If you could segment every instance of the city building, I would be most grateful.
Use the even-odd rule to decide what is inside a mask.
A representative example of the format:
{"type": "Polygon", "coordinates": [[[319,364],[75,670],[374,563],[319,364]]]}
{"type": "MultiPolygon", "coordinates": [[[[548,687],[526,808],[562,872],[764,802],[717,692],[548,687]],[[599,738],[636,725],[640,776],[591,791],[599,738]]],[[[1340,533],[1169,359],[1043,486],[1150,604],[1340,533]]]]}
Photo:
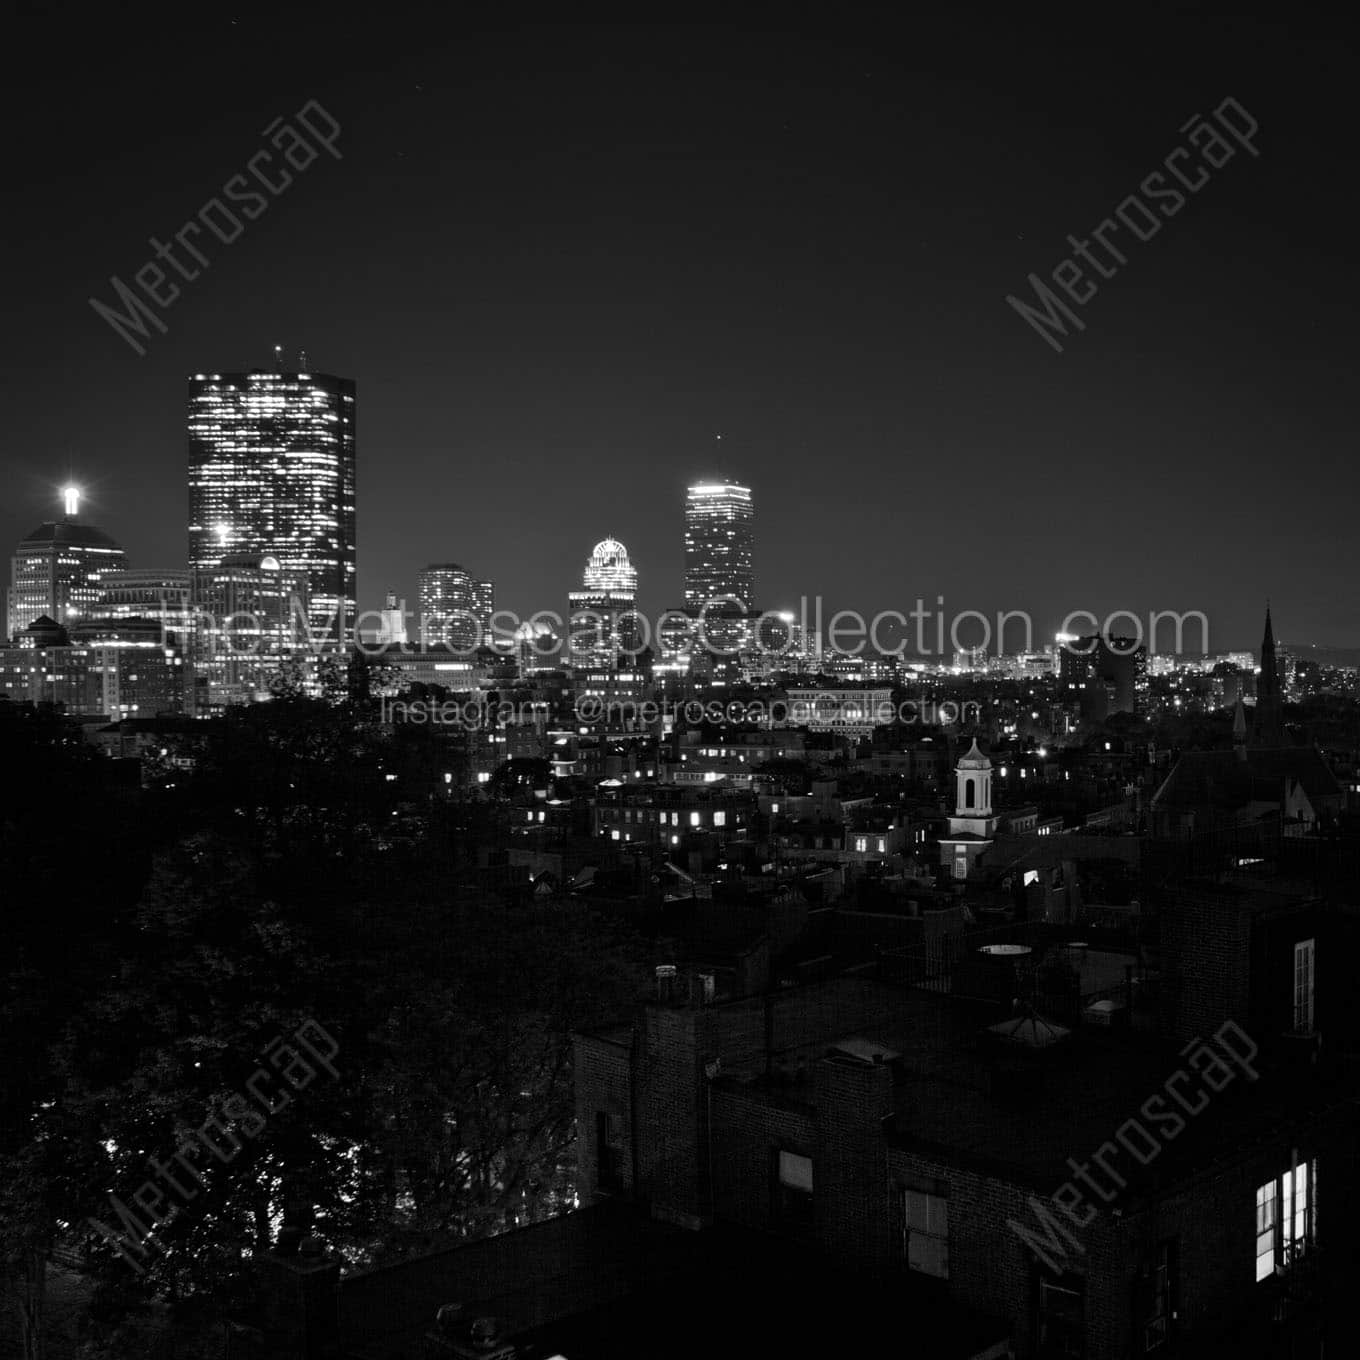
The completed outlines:
{"type": "Polygon", "coordinates": [[[384,607],[380,614],[378,641],[383,645],[398,644],[406,644],[408,640],[406,622],[406,607],[404,599],[399,602],[394,592],[389,591],[386,595],[384,607]]]}
{"type": "Polygon", "coordinates": [[[948,830],[939,838],[940,862],[956,880],[966,879],[978,861],[994,841],[1000,822],[992,807],[992,762],[974,740],[968,752],[960,759],[956,769],[956,807],[948,822],[948,830]]]}
{"type": "Polygon", "coordinates": [[[145,617],[90,620],[73,626],[69,631],[73,651],[83,651],[90,681],[88,693],[89,711],[104,714],[114,721],[183,714],[186,695],[186,667],[182,639],[185,632],[168,633],[161,619],[145,617]]]}
{"type": "Polygon", "coordinates": [[[568,646],[570,664],[577,669],[611,670],[617,666],[621,655],[626,656],[630,670],[642,645],[636,610],[638,575],[623,544],[611,536],[595,544],[583,573],[583,589],[569,592],[568,646]]]}
{"type": "Polygon", "coordinates": [[[1281,682],[1270,610],[1267,606],[1259,667],[1256,684],[1256,703],[1253,719],[1253,745],[1260,747],[1279,747],[1284,745],[1281,682]]]}
{"type": "Polygon", "coordinates": [[[1059,658],[1059,683],[1061,695],[1078,706],[1083,722],[1099,722],[1116,713],[1140,713],[1144,708],[1147,691],[1148,650],[1131,637],[1093,635],[1064,639],[1059,658]]]}
{"type": "Polygon", "coordinates": [[[11,560],[11,584],[8,595],[6,639],[14,639],[42,616],[65,625],[93,616],[103,593],[105,576],[126,567],[125,550],[105,532],[78,520],[80,494],[74,487],[63,491],[64,513],[61,519],[42,523],[19,544],[11,560]]]}
{"type": "Polygon", "coordinates": [[[753,559],[753,508],[750,488],[729,480],[696,483],[688,488],[685,525],[685,606],[694,611],[708,606],[715,611],[750,612],[754,604],[753,559]]]}
{"type": "Polygon", "coordinates": [[[105,573],[101,580],[103,591],[91,617],[102,619],[150,619],[159,623],[166,639],[186,646],[191,622],[190,573],[186,570],[124,569],[105,573]]]}
{"type": "Polygon", "coordinates": [[[200,716],[227,705],[267,698],[281,686],[298,682],[312,652],[308,637],[309,619],[308,574],[299,569],[288,569],[278,557],[270,554],[227,553],[212,565],[191,570],[191,595],[194,623],[190,652],[194,676],[192,712],[200,716]]]}
{"type": "Polygon", "coordinates": [[[418,589],[420,613],[418,634],[420,645],[428,649],[440,648],[468,656],[486,643],[489,636],[494,594],[492,582],[474,579],[468,571],[456,562],[429,564],[418,573],[418,589]]]}
{"type": "Polygon", "coordinates": [[[182,714],[185,696],[185,665],[181,648],[167,643],[159,622],[150,619],[92,620],[66,628],[43,615],[20,633],[12,646],[0,648],[0,696],[16,702],[52,703],[73,717],[107,716],[112,721],[182,714]]]}
{"type": "Polygon", "coordinates": [[[495,613],[495,598],[494,583],[491,579],[475,580],[471,581],[474,612],[483,625],[482,646],[493,646],[492,619],[495,613]]]}
{"type": "Polygon", "coordinates": [[[813,732],[824,732],[847,737],[867,737],[877,728],[889,725],[895,720],[896,712],[891,687],[844,687],[830,686],[817,688],[788,688],[785,720],[789,725],[806,727],[813,732]]]}
{"type": "Polygon", "coordinates": [[[305,353],[295,371],[255,371],[194,376],[189,382],[189,567],[200,574],[213,571],[229,556],[275,559],[281,574],[305,579],[313,652],[341,650],[353,639],[356,606],[356,511],[355,385],[353,380],[305,371],[305,353]]]}

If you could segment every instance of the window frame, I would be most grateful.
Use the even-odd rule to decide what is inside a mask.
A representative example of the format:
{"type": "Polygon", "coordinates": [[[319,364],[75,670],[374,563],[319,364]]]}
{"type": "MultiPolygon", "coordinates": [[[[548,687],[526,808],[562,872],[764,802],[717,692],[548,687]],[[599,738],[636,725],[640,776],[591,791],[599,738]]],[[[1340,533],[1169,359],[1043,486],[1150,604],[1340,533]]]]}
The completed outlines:
{"type": "Polygon", "coordinates": [[[1067,1273],[1055,1281],[1040,1273],[1036,1301],[1036,1332],[1037,1354],[1047,1360],[1076,1360],[1084,1354],[1085,1345],[1085,1278],[1067,1273]],[[1075,1320],[1063,1312],[1056,1311],[1047,1306],[1050,1292],[1076,1301],[1075,1320]]]}
{"type": "Polygon", "coordinates": [[[815,1165],[812,1157],[786,1145],[776,1145],[772,1150],[771,1169],[773,1217],[777,1226],[792,1235],[800,1237],[811,1237],[814,1228],[816,1183],[815,1165]],[[806,1165],[808,1185],[785,1177],[785,1160],[806,1165]]]}
{"type": "Polygon", "coordinates": [[[903,1186],[899,1188],[900,1237],[899,1248],[903,1266],[910,1272],[945,1281],[950,1278],[949,1196],[903,1186]]]}
{"type": "Polygon", "coordinates": [[[1256,1188],[1255,1280],[1258,1284],[1274,1275],[1280,1274],[1300,1258],[1306,1256],[1316,1243],[1317,1158],[1309,1158],[1298,1161],[1256,1188]],[[1269,1207],[1269,1223],[1263,1223],[1262,1210],[1269,1207]]]}
{"type": "Polygon", "coordinates": [[[1293,950],[1293,1033],[1298,1034],[1309,1034],[1313,1033],[1315,1014],[1315,969],[1316,941],[1314,937],[1295,942],[1293,950]]]}

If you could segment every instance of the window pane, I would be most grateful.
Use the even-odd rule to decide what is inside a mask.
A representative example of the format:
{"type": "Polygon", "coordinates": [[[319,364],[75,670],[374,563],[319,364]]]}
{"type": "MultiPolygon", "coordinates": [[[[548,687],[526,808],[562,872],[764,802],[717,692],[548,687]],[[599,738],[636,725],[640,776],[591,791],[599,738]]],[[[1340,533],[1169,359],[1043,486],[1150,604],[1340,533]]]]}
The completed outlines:
{"type": "Polygon", "coordinates": [[[1255,1277],[1258,1282],[1274,1273],[1276,1262],[1275,1228],[1276,1216],[1276,1182],[1272,1181],[1258,1188],[1256,1195],[1256,1272],[1255,1277]]]}
{"type": "Polygon", "coordinates": [[[1256,1227],[1258,1234],[1273,1226],[1275,1217],[1275,1183],[1271,1182],[1258,1188],[1256,1195],[1256,1227]]]}
{"type": "Polygon", "coordinates": [[[906,1218],[908,1229],[915,1231],[923,1231],[927,1229],[928,1222],[927,1197],[925,1193],[909,1190],[906,1193],[906,1218]]]}
{"type": "Polygon", "coordinates": [[[781,1150],[779,1154],[779,1179],[782,1184],[809,1193],[813,1191],[813,1172],[811,1158],[781,1150]]]}
{"type": "Polygon", "coordinates": [[[948,1267],[947,1246],[942,1240],[919,1233],[913,1233],[909,1240],[908,1249],[908,1265],[913,1270],[939,1278],[948,1278],[948,1267]]]}
{"type": "Polygon", "coordinates": [[[1310,939],[1296,943],[1294,950],[1294,1022],[1296,1030],[1311,1030],[1313,1018],[1314,970],[1314,941],[1310,939]]]}

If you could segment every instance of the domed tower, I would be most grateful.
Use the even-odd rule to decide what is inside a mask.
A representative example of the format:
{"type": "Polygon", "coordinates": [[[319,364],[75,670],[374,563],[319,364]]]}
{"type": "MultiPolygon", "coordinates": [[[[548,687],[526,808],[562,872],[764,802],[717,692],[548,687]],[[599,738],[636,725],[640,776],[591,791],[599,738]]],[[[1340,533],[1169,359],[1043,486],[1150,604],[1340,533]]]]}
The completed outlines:
{"type": "Polygon", "coordinates": [[[123,570],[127,564],[123,548],[107,534],[89,524],[78,521],[79,491],[70,487],[63,492],[65,513],[62,519],[42,523],[19,544],[12,559],[6,636],[14,638],[42,615],[65,627],[92,616],[104,593],[102,580],[109,572],[123,570]]]}
{"type": "Polygon", "coordinates": [[[636,597],[638,575],[637,570],[630,562],[627,548],[611,535],[595,545],[583,574],[584,593],[606,594],[616,597],[626,597],[629,604],[636,597]]]}
{"type": "Polygon", "coordinates": [[[975,738],[969,750],[960,760],[956,768],[956,807],[949,819],[948,833],[940,838],[941,863],[949,866],[955,879],[965,879],[977,861],[992,843],[1000,820],[993,814],[991,798],[992,764],[989,757],[980,750],[975,738]]]}
{"type": "Polygon", "coordinates": [[[636,657],[637,618],[636,614],[637,570],[630,561],[626,547],[612,535],[595,544],[583,573],[583,590],[569,592],[569,639],[571,665],[581,671],[616,671],[621,651],[636,657]]]}

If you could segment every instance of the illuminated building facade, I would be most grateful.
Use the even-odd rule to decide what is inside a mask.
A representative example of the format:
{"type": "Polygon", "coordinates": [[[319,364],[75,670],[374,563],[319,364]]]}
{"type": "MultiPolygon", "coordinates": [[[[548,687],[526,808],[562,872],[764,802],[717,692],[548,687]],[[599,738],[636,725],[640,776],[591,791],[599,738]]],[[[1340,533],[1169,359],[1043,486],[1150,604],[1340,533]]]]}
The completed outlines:
{"type": "Polygon", "coordinates": [[[583,573],[583,590],[569,592],[569,658],[572,666],[579,671],[605,672],[617,669],[620,653],[626,653],[630,668],[640,647],[636,610],[637,570],[631,563],[625,545],[610,536],[595,545],[583,573]]]}
{"type": "Polygon", "coordinates": [[[314,651],[343,649],[353,636],[356,606],[355,443],[355,384],[350,380],[322,374],[259,371],[195,376],[190,382],[188,421],[190,506],[189,566],[198,573],[213,570],[230,554],[276,558],[283,576],[302,575],[306,581],[314,651]]]}
{"type": "Polygon", "coordinates": [[[494,605],[494,588],[491,581],[474,579],[469,572],[456,562],[430,564],[418,574],[418,590],[421,615],[419,633],[421,645],[428,648],[441,648],[468,655],[486,642],[494,605]]]}
{"type": "Polygon", "coordinates": [[[184,713],[186,673],[184,653],[179,645],[168,643],[161,620],[147,618],[99,619],[76,625],[70,631],[72,650],[84,650],[89,678],[89,701],[112,720],[180,714],[184,713]]]}
{"type": "Polygon", "coordinates": [[[147,619],[159,623],[168,642],[187,643],[190,615],[190,575],[188,570],[113,570],[102,577],[103,592],[93,613],[99,620],[147,619]]]}
{"type": "Polygon", "coordinates": [[[1000,821],[992,806],[992,761],[978,747],[975,738],[968,752],[961,757],[956,768],[956,807],[948,822],[948,831],[939,838],[940,861],[954,879],[966,879],[978,861],[993,844],[1000,821]]]}
{"type": "Polygon", "coordinates": [[[696,611],[708,604],[729,607],[736,612],[749,612],[753,607],[753,508],[750,488],[728,481],[696,483],[688,488],[685,533],[685,607],[696,611]]]}
{"type": "Polygon", "coordinates": [[[381,612],[378,639],[380,643],[405,645],[408,641],[406,623],[405,600],[399,602],[394,592],[388,591],[386,597],[385,606],[381,612]]]}
{"type": "Polygon", "coordinates": [[[191,657],[194,671],[193,710],[199,716],[232,704],[268,698],[282,677],[297,676],[297,667],[311,651],[307,636],[309,625],[308,576],[303,570],[290,570],[274,555],[228,554],[213,565],[194,569],[191,575],[193,621],[191,657]]]}
{"type": "Polygon", "coordinates": [[[14,639],[42,616],[64,625],[92,616],[102,595],[105,575],[126,567],[125,552],[117,542],[95,527],[77,521],[79,493],[69,488],[65,493],[65,517],[40,525],[19,544],[11,561],[11,585],[8,598],[7,638],[14,639]]]}
{"type": "Polygon", "coordinates": [[[44,616],[22,631],[13,647],[0,648],[0,695],[15,702],[51,703],[75,717],[107,716],[112,721],[183,713],[185,690],[185,661],[178,647],[166,645],[158,622],[151,620],[94,620],[65,628],[44,616]]]}
{"type": "Polygon", "coordinates": [[[492,645],[491,619],[495,611],[494,594],[494,582],[488,579],[472,581],[472,591],[474,603],[474,610],[484,625],[482,644],[488,646],[492,645]]]}

